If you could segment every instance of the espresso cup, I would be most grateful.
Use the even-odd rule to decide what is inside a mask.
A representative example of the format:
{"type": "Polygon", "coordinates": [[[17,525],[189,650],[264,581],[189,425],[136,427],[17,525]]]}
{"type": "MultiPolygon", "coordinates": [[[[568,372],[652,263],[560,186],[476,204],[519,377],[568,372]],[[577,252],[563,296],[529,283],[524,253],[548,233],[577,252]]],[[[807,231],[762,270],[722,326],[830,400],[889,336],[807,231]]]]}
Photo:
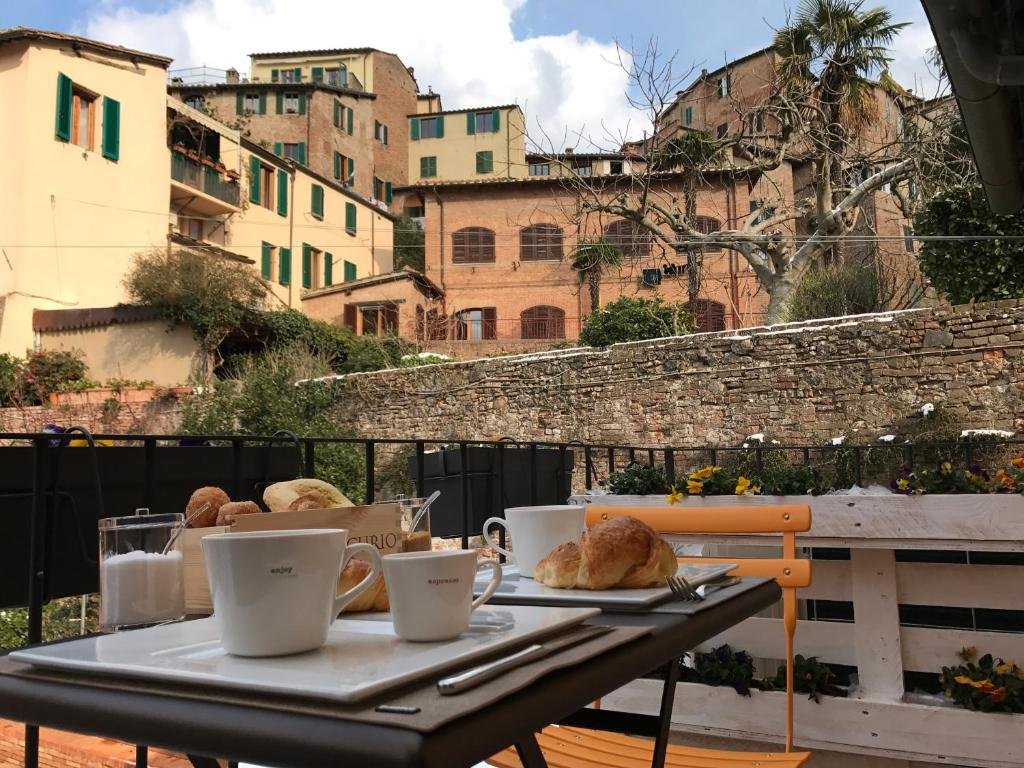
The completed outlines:
{"type": "Polygon", "coordinates": [[[501,583],[501,566],[495,561],[477,562],[476,552],[471,550],[448,550],[389,554],[383,557],[383,567],[395,632],[403,640],[422,642],[447,640],[457,637],[468,629],[471,613],[489,600],[501,583]],[[476,573],[485,566],[493,570],[492,578],[484,592],[476,600],[471,599],[476,573]]]}
{"type": "Polygon", "coordinates": [[[371,585],[381,572],[381,558],[375,547],[362,543],[347,545],[348,531],[343,529],[301,529],[293,530],[211,534],[201,538],[213,602],[214,611],[221,624],[222,645],[229,654],[254,657],[286,655],[312,650],[324,646],[330,625],[345,606],[371,585]],[[357,553],[367,554],[372,571],[358,584],[339,596],[337,591],[340,574],[347,559],[357,553]]]}
{"type": "Polygon", "coordinates": [[[489,540],[488,531],[492,524],[503,527],[510,533],[512,540],[512,552],[491,542],[493,548],[516,563],[521,577],[533,578],[536,565],[560,544],[579,541],[585,527],[585,507],[577,505],[553,505],[549,506],[514,507],[505,509],[505,518],[493,517],[486,520],[483,527],[484,540],[489,540]]]}

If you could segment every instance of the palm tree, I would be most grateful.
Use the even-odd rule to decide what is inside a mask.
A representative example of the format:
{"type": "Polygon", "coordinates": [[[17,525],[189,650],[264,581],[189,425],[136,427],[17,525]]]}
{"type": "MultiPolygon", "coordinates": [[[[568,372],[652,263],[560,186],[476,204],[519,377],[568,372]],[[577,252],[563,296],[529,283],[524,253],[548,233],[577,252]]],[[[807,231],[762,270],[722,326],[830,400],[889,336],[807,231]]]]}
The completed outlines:
{"type": "Polygon", "coordinates": [[[784,87],[792,92],[808,94],[817,114],[809,117],[823,122],[828,162],[820,171],[821,181],[829,184],[832,204],[839,202],[843,171],[841,159],[846,142],[872,115],[871,104],[872,78],[886,72],[890,60],[889,47],[907,23],[894,23],[890,11],[883,7],[864,9],[864,0],[803,0],[792,22],[778,30],[773,41],[773,48],[780,58],[777,68],[784,87]]]}
{"type": "Polygon", "coordinates": [[[580,285],[586,282],[589,290],[591,314],[597,312],[600,308],[600,283],[606,268],[618,265],[622,259],[622,253],[615,245],[602,238],[592,240],[582,240],[573,253],[571,266],[577,273],[580,285]]]}

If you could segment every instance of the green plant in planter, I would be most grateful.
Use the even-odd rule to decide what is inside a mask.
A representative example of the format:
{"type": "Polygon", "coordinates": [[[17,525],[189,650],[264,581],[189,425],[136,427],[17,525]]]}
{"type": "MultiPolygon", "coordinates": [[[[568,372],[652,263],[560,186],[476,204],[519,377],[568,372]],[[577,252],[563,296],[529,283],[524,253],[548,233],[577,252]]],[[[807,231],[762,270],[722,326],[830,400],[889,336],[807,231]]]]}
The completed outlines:
{"type": "Polygon", "coordinates": [[[636,495],[665,494],[669,492],[669,488],[665,475],[659,468],[644,464],[632,463],[621,471],[610,474],[608,481],[608,486],[610,493],[618,495],[636,495]]]}
{"type": "Polygon", "coordinates": [[[963,648],[959,653],[964,662],[954,667],[943,667],[940,678],[946,698],[967,709],[986,712],[1007,712],[1024,713],[1024,670],[1013,663],[994,658],[991,654],[985,654],[975,664],[976,648],[963,648]]]}
{"type": "Polygon", "coordinates": [[[752,658],[744,651],[735,651],[727,644],[714,648],[710,653],[695,653],[693,667],[683,667],[681,671],[684,681],[701,683],[712,686],[731,686],[739,695],[750,696],[750,689],[760,687],[754,677],[754,666],[752,658]]]}
{"type": "Polygon", "coordinates": [[[762,494],[771,495],[819,495],[827,491],[828,487],[818,471],[811,465],[765,465],[758,475],[762,494]]]}
{"type": "Polygon", "coordinates": [[[987,493],[992,490],[990,477],[984,469],[975,464],[963,470],[956,468],[947,460],[934,469],[924,468],[916,471],[904,466],[897,478],[892,481],[891,487],[894,492],[906,495],[938,494],[968,494],[987,493]]]}
{"type": "MultiPolygon", "coordinates": [[[[818,661],[817,657],[805,657],[798,653],[794,658],[794,691],[809,694],[809,699],[819,703],[822,695],[846,697],[848,692],[834,683],[836,675],[829,666],[818,661]]],[[[765,681],[770,687],[778,689],[785,689],[786,683],[786,665],[780,665],[774,678],[769,681],[765,681]]]]}

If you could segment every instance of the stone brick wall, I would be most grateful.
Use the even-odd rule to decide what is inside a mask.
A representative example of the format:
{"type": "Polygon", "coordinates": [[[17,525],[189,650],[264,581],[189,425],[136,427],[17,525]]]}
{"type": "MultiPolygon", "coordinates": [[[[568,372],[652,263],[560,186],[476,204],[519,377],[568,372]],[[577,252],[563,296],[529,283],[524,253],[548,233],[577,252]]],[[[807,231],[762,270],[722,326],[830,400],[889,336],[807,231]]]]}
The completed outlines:
{"type": "Polygon", "coordinates": [[[944,307],[623,344],[603,350],[580,348],[512,358],[488,359],[414,369],[347,376],[350,393],[339,408],[339,418],[365,436],[487,439],[506,434],[520,439],[660,446],[734,445],[756,431],[784,442],[820,441],[855,427],[868,438],[884,433],[927,401],[950,410],[975,428],[1024,429],[1024,300],[974,306],[944,307]]]}
{"type": "Polygon", "coordinates": [[[83,426],[95,433],[122,434],[173,434],[178,431],[181,419],[181,403],[172,398],[153,400],[147,403],[122,403],[116,408],[99,404],[72,406],[35,406],[0,408],[0,433],[38,432],[51,423],[66,427],[77,425],[83,426]]]}

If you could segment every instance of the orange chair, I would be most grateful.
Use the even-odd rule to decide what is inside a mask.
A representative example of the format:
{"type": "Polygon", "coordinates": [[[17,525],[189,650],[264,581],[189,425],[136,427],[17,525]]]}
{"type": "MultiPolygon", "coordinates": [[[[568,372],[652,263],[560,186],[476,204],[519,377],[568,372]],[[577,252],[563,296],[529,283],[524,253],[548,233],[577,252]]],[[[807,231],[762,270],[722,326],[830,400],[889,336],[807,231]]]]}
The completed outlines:
{"type": "MultiPolygon", "coordinates": [[[[793,644],[797,621],[796,589],[809,586],[811,581],[810,561],[797,558],[795,533],[809,530],[811,523],[810,507],[806,505],[701,508],[659,507],[587,507],[587,525],[591,526],[616,516],[630,515],[642,520],[661,533],[733,535],[782,533],[782,558],[731,558],[680,557],[679,563],[710,563],[739,562],[731,574],[774,578],[783,591],[783,621],[786,637],[786,736],[784,753],[740,752],[669,745],[664,753],[664,765],[674,768],[796,768],[810,759],[812,753],[792,751],[793,733],[793,644]]],[[[553,726],[536,735],[538,743],[550,768],[639,768],[657,763],[658,753],[666,746],[650,740],[589,729],[553,726]]],[[[497,768],[521,768],[516,750],[509,748],[488,759],[487,763],[497,768]]],[[[775,542],[766,537],[766,544],[775,542]]]]}

